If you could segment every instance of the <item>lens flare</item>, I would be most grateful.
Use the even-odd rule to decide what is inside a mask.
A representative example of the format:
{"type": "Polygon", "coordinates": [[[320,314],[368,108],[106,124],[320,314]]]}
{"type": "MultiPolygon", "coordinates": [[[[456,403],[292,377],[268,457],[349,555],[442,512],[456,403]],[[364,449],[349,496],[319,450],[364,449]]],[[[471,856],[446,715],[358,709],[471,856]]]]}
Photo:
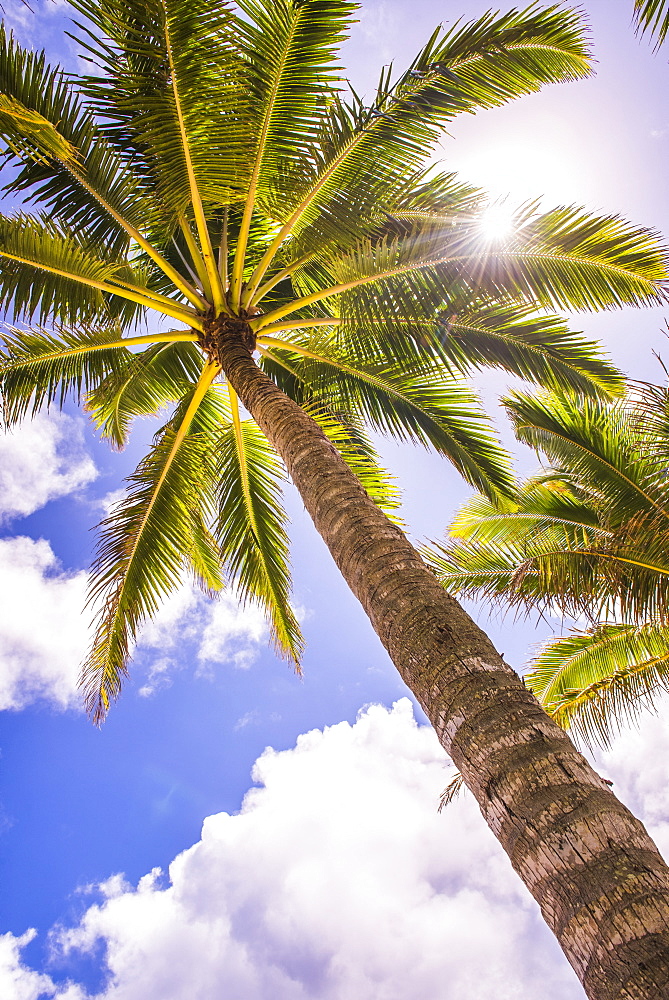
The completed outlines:
{"type": "Polygon", "coordinates": [[[480,220],[480,229],[485,241],[496,241],[510,237],[514,231],[514,212],[511,206],[500,201],[489,205],[482,214],[480,220]]]}

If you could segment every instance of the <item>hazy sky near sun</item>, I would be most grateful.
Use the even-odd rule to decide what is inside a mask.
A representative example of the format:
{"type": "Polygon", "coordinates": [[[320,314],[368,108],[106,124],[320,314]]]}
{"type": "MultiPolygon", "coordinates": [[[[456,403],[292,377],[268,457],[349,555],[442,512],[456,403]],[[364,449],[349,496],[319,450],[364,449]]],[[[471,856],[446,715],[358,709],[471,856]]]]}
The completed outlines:
{"type": "MultiPolygon", "coordinates": [[[[0,741],[3,763],[0,814],[0,996],[9,1000],[210,1000],[216,996],[251,1000],[543,1000],[549,988],[551,1000],[582,1000],[583,992],[468,796],[439,814],[438,799],[451,768],[310,525],[297,498],[290,494],[296,598],[308,644],[304,680],[299,680],[267,649],[267,630],[255,609],[240,609],[229,594],[213,605],[184,586],[140,637],[127,690],[101,731],[92,728],[79,709],[75,675],[90,631],[82,606],[93,543],[91,528],[111,506],[153,430],[141,421],[128,451],[115,455],[100,445],[84,417],[69,408],[65,416],[45,415],[0,439],[0,741]]],[[[666,169],[669,141],[667,50],[657,55],[630,30],[632,0],[590,0],[582,5],[591,25],[598,75],[454,123],[438,154],[446,166],[512,204],[539,197],[545,205],[580,203],[669,233],[666,169]]],[[[356,89],[371,94],[383,62],[406,66],[437,24],[480,16],[490,5],[469,0],[365,1],[342,58],[356,89]]],[[[600,760],[602,771],[669,853],[669,712],[622,736],[600,760]]],[[[469,491],[446,463],[425,451],[383,443],[383,454],[406,491],[405,517],[415,538],[438,536],[469,491]]],[[[574,327],[602,340],[614,360],[637,378],[661,378],[652,350],[664,351],[662,311],[628,311],[573,318],[574,327]]],[[[63,36],[65,3],[32,0],[33,12],[15,0],[4,0],[6,18],[23,40],[76,67],[73,45],[63,36]]],[[[501,650],[520,669],[534,644],[561,625],[493,619],[476,609],[501,650]]],[[[477,384],[492,408],[508,384],[506,376],[486,373],[477,384]]],[[[519,451],[519,468],[529,471],[536,459],[519,451]]]]}

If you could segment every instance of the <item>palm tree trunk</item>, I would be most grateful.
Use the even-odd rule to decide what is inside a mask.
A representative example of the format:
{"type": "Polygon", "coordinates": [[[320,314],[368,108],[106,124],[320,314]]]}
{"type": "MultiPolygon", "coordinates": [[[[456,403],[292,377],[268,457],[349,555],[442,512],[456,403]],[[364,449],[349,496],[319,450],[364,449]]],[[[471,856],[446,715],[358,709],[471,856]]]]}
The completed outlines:
{"type": "Polygon", "coordinates": [[[562,731],[552,722],[482,631],[436,580],[401,531],[376,507],[317,425],[256,366],[247,347],[239,337],[218,342],[220,362],[237,394],[282,457],[309,513],[349,586],[363,606],[396,667],[430,719],[446,752],[451,756],[477,800],[482,813],[542,911],[591,1000],[655,1000],[669,996],[669,871],[643,825],[622,805],[562,731]]]}

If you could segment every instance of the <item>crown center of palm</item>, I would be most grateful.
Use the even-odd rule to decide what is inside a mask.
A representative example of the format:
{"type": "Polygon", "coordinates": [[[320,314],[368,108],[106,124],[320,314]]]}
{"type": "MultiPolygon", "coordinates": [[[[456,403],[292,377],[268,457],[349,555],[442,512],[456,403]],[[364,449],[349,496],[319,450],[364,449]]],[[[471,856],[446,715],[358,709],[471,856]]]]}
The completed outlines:
{"type": "Polygon", "coordinates": [[[199,344],[210,360],[221,364],[222,358],[225,348],[235,344],[241,344],[252,354],[256,347],[256,336],[245,316],[232,317],[222,315],[217,317],[210,317],[205,320],[203,330],[200,336],[199,344]]]}

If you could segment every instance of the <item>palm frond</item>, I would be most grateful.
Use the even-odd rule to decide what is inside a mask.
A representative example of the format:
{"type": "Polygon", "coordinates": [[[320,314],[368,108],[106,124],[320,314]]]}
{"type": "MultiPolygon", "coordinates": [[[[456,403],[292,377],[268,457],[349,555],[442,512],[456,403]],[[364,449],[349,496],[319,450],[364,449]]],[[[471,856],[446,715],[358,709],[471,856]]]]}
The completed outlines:
{"type": "Polygon", "coordinates": [[[132,355],[97,384],[88,394],[86,406],[103,438],[107,438],[116,448],[123,448],[127,442],[131,422],[136,416],[156,415],[163,407],[184,397],[193,383],[197,382],[203,367],[202,355],[193,345],[181,343],[158,343],[136,355],[132,355]]]}
{"type": "Polygon", "coordinates": [[[113,316],[126,324],[138,315],[137,305],[126,297],[132,293],[119,288],[117,297],[109,280],[121,278],[134,285],[138,277],[123,259],[105,259],[94,244],[82,242],[69,227],[58,226],[47,217],[16,216],[0,218],[0,294],[15,317],[31,319],[36,314],[40,323],[55,319],[64,324],[73,324],[98,317],[109,320],[113,316]],[[37,272],[41,280],[34,281],[37,272]]]}
{"type": "Polygon", "coordinates": [[[214,531],[226,569],[242,600],[255,600],[264,608],[270,622],[272,639],[277,652],[292,660],[299,671],[303,644],[299,625],[289,602],[290,578],[288,563],[288,541],[285,528],[287,518],[281,502],[282,488],[285,474],[277,456],[255,423],[240,419],[236,397],[231,396],[232,420],[222,429],[217,447],[218,477],[218,513],[214,531]]]}
{"type": "Polygon", "coordinates": [[[93,331],[61,330],[58,335],[42,329],[11,329],[2,335],[4,351],[0,356],[0,393],[3,409],[3,422],[7,425],[19,422],[29,410],[33,413],[54,403],[61,407],[68,395],[78,402],[111,374],[120,371],[124,364],[125,346],[120,346],[120,332],[117,323],[107,328],[98,328],[93,331]]]}
{"type": "Polygon", "coordinates": [[[658,697],[669,689],[669,628],[652,623],[644,623],[640,625],[601,623],[586,632],[575,632],[546,644],[532,663],[532,670],[525,675],[525,681],[557,723],[590,745],[606,746],[624,724],[637,721],[643,711],[654,708],[658,697]]]}
{"type": "Polygon", "coordinates": [[[611,405],[599,400],[556,394],[533,394],[515,393],[503,400],[519,440],[546,455],[553,465],[565,469],[564,476],[591,495],[607,497],[609,523],[621,523],[636,514],[657,512],[660,518],[669,518],[669,510],[665,511],[663,493],[648,480],[647,473],[652,459],[647,445],[643,445],[625,402],[611,405]]]}
{"type": "Polygon", "coordinates": [[[634,20],[638,33],[642,34],[649,33],[656,39],[656,49],[660,47],[665,40],[669,31],[669,6],[665,0],[634,0],[634,20]]]}
{"type": "Polygon", "coordinates": [[[80,44],[99,71],[80,82],[93,107],[105,123],[104,132],[111,144],[133,158],[133,169],[159,197],[174,221],[189,212],[193,196],[193,180],[204,205],[226,204],[238,197],[247,185],[249,148],[245,117],[244,66],[236,41],[238,20],[227,3],[192,0],[71,0],[72,5],[84,18],[77,28],[80,44]]]}
{"type": "Polygon", "coordinates": [[[452,377],[451,372],[435,363],[410,367],[383,363],[355,363],[325,341],[315,342],[314,349],[266,338],[262,343],[271,343],[272,354],[292,353],[291,368],[300,382],[307,386],[309,398],[338,412],[351,414],[379,432],[434,448],[449,458],[464,477],[485,492],[508,491],[512,481],[508,457],[496,440],[489,421],[470,388],[452,377]]]}
{"type": "Polygon", "coordinates": [[[481,257],[481,286],[491,295],[514,295],[550,308],[591,310],[621,307],[626,304],[659,304],[664,297],[669,275],[667,249],[658,232],[631,225],[619,216],[595,216],[578,207],[555,208],[529,221],[499,249],[490,248],[481,257]]]}
{"type": "Polygon", "coordinates": [[[98,549],[92,572],[89,601],[101,610],[101,618],[89,657],[81,672],[86,707],[96,722],[102,721],[112,701],[117,698],[127,671],[127,660],[141,624],[156,614],[163,598],[181,584],[187,567],[194,568],[212,591],[222,586],[214,541],[210,541],[205,558],[205,514],[214,501],[215,475],[211,460],[212,438],[196,419],[208,393],[215,398],[216,391],[209,388],[218,368],[209,364],[200,379],[129,480],[128,494],[102,523],[98,549]]]}
{"type": "Polygon", "coordinates": [[[475,21],[456,25],[446,33],[438,29],[404,74],[393,84],[388,73],[383,73],[373,107],[367,108],[354,96],[351,104],[334,103],[320,144],[327,152],[315,177],[301,186],[293,184],[292,197],[277,205],[273,214],[284,223],[258,267],[251,285],[259,280],[287,235],[299,235],[310,226],[312,242],[319,243],[351,228],[360,233],[360,223],[378,215],[378,209],[404,180],[408,171],[422,168],[431,149],[442,134],[443,125],[458,114],[500,105],[511,99],[540,89],[545,83],[578,78],[588,75],[588,51],[578,13],[555,6],[543,10],[534,4],[525,11],[499,15],[489,13],[475,21]]]}
{"type": "Polygon", "coordinates": [[[547,388],[589,395],[621,395],[625,390],[625,382],[621,373],[603,357],[599,345],[570,330],[564,320],[556,316],[539,315],[533,309],[507,305],[481,306],[475,310],[465,308],[461,311],[455,302],[451,312],[442,316],[437,325],[440,352],[447,361],[467,371],[472,368],[497,367],[547,388]]]}
{"type": "Polygon", "coordinates": [[[44,52],[37,53],[24,49],[0,25],[0,92],[16,112],[24,108],[24,113],[0,116],[0,134],[7,144],[9,157],[19,168],[9,176],[4,189],[9,194],[21,194],[25,201],[43,205],[51,218],[65,219],[78,233],[117,252],[127,248],[128,232],[108,210],[114,211],[137,228],[163,237],[164,224],[160,219],[159,205],[145,188],[140,187],[121,154],[112,149],[73,85],[58,68],[47,64],[44,52]]]}
{"type": "Polygon", "coordinates": [[[149,308],[201,329],[202,321],[190,307],[152,290],[148,284],[151,275],[139,264],[132,264],[123,257],[104,256],[98,244],[81,238],[72,227],[44,216],[17,215],[0,217],[0,293],[8,299],[8,308],[15,317],[31,319],[36,314],[42,324],[49,318],[66,325],[96,318],[115,318],[125,326],[138,321],[149,308]]]}
{"type": "MultiPolygon", "coordinates": [[[[313,151],[326,116],[328,104],[341,82],[340,68],[335,60],[338,48],[346,36],[356,4],[341,0],[272,0],[241,0],[240,7],[249,20],[240,20],[239,29],[247,62],[246,87],[251,119],[250,130],[255,142],[250,180],[236,250],[231,292],[234,302],[239,299],[249,229],[257,200],[271,204],[277,200],[277,190],[313,174],[313,151]]],[[[268,212],[271,218],[274,214],[273,205],[268,212]]]]}

